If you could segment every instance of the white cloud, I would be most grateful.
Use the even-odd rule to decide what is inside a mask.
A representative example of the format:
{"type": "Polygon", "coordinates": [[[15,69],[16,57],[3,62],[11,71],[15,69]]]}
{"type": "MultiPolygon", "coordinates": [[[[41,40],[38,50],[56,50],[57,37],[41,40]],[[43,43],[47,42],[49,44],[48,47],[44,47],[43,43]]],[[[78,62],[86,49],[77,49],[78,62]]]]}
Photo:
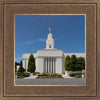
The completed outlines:
{"type": "Polygon", "coordinates": [[[40,38],[36,41],[45,42],[47,40],[43,38],[40,38]]]}
{"type": "Polygon", "coordinates": [[[28,41],[23,44],[27,45],[37,42],[45,42],[47,40],[44,38],[39,38],[33,41],[28,41]]]}
{"type": "Polygon", "coordinates": [[[26,45],[34,43],[36,41],[28,41],[25,43],[26,45]]]}

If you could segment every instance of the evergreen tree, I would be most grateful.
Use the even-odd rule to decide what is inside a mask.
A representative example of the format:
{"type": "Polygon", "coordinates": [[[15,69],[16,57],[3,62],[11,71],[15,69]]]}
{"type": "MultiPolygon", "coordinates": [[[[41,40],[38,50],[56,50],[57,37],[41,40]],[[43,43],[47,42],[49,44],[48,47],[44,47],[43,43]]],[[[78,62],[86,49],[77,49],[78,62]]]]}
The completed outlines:
{"type": "Polygon", "coordinates": [[[71,57],[72,63],[71,67],[72,71],[76,71],[76,67],[77,61],[76,55],[72,55],[71,57]]]}
{"type": "Polygon", "coordinates": [[[68,54],[68,56],[66,56],[65,61],[65,66],[64,64],[65,70],[69,70],[67,71],[71,70],[72,62],[71,58],[68,54]]]}
{"type": "Polygon", "coordinates": [[[22,59],[20,62],[20,66],[18,70],[18,72],[22,72],[20,73],[25,72],[25,70],[22,65],[22,59]]]}
{"type": "Polygon", "coordinates": [[[64,64],[65,70],[71,71],[69,70],[74,71],[80,71],[84,69],[85,69],[85,58],[83,57],[76,57],[76,55],[72,55],[70,58],[70,56],[66,56],[65,61],[65,66],[64,64]]]}
{"type": "Polygon", "coordinates": [[[15,72],[17,72],[17,66],[21,64],[17,62],[15,62],[15,72]]]}
{"type": "Polygon", "coordinates": [[[35,59],[33,55],[34,54],[31,54],[28,61],[28,67],[27,71],[31,72],[31,73],[35,72],[36,67],[35,64],[35,59]]]}
{"type": "Polygon", "coordinates": [[[77,60],[77,69],[76,67],[77,71],[81,71],[81,70],[85,69],[85,61],[84,57],[78,57],[77,60]]]}

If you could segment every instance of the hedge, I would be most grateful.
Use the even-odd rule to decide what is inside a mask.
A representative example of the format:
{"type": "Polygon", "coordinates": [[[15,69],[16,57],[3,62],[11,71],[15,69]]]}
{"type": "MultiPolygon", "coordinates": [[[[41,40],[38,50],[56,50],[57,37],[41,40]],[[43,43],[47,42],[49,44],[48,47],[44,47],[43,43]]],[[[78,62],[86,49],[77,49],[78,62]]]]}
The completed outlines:
{"type": "Polygon", "coordinates": [[[17,76],[24,77],[29,77],[31,75],[28,73],[17,73],[17,76]]]}
{"type": "Polygon", "coordinates": [[[69,76],[72,77],[77,77],[77,79],[79,75],[79,79],[81,77],[82,73],[70,73],[69,76]]]}

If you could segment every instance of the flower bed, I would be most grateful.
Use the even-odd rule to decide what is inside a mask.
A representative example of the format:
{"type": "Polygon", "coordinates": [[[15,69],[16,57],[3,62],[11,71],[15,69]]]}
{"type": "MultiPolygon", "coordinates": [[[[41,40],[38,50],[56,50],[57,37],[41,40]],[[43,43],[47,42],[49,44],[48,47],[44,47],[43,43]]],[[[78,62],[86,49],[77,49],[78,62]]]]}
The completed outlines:
{"type": "Polygon", "coordinates": [[[42,73],[43,74],[39,74],[37,78],[62,78],[62,75],[60,74],[55,74],[57,73],[52,74],[42,73]]]}

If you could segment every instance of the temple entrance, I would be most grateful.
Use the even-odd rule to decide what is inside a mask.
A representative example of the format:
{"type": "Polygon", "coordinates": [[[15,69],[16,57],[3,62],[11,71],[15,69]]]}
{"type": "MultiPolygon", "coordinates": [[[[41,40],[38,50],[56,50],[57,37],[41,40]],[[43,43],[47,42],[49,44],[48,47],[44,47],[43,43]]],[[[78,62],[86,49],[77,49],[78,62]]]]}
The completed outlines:
{"type": "Polygon", "coordinates": [[[45,57],[44,60],[44,72],[47,73],[55,73],[55,63],[56,65],[55,61],[56,63],[56,58],[54,57],[45,57]]]}

